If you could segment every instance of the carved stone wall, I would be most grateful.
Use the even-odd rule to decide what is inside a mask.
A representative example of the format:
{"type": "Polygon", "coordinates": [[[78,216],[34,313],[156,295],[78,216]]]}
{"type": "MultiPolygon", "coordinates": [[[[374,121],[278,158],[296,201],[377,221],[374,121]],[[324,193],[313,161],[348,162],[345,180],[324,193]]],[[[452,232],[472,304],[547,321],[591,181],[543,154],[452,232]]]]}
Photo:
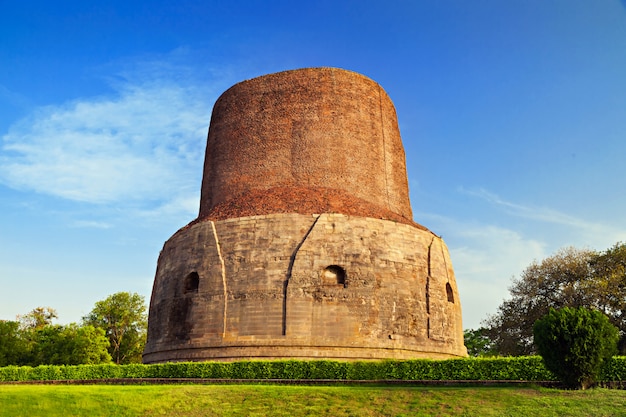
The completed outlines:
{"type": "Polygon", "coordinates": [[[240,83],[225,92],[215,104],[208,137],[199,217],[169,238],[159,257],[150,306],[148,336],[144,357],[146,363],[189,360],[232,360],[248,358],[335,358],[339,359],[438,358],[465,356],[459,296],[448,251],[442,239],[412,220],[404,157],[393,104],[379,85],[360,74],[332,68],[314,68],[269,75],[240,83]]]}
{"type": "Polygon", "coordinates": [[[456,283],[446,246],[439,237],[408,225],[383,220],[334,214],[309,215],[276,214],[218,221],[200,222],[178,232],[165,245],[159,260],[149,319],[150,335],[144,358],[146,362],[173,360],[189,360],[293,357],[359,359],[463,356],[465,352],[462,337],[461,312],[456,283]]]}

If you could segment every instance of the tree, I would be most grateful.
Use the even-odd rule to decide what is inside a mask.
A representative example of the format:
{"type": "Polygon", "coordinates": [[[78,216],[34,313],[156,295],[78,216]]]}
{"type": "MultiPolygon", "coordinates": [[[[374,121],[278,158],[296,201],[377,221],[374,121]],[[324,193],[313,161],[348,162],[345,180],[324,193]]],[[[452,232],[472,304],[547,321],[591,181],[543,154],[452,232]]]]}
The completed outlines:
{"type": "Polygon", "coordinates": [[[107,350],[109,343],[102,329],[97,329],[90,325],[80,326],[74,323],[64,326],[51,324],[52,319],[57,317],[55,310],[49,307],[38,307],[27,314],[18,316],[18,321],[0,321],[0,366],[15,365],[26,365],[35,366],[45,364],[72,365],[105,363],[110,362],[111,358],[107,350]]]}
{"type": "Polygon", "coordinates": [[[586,280],[590,276],[589,263],[594,253],[587,250],[580,250],[569,247],[560,251],[540,263],[534,262],[523,271],[520,278],[513,281],[513,285],[509,289],[512,298],[503,302],[499,307],[496,314],[488,318],[485,323],[489,337],[493,340],[498,352],[503,355],[529,355],[537,353],[533,341],[533,326],[536,320],[548,313],[550,307],[557,308],[568,306],[578,307],[584,302],[580,297],[582,292],[577,290],[581,282],[586,280]]]}
{"type": "MultiPolygon", "coordinates": [[[[540,262],[534,262],[523,271],[519,279],[514,280],[510,290],[511,298],[505,301],[498,307],[498,311],[484,322],[486,333],[493,342],[498,353],[502,355],[529,355],[538,353],[533,342],[533,326],[535,321],[547,314],[551,308],[559,309],[564,307],[596,309],[606,314],[611,322],[619,328],[622,336],[626,333],[626,277],[624,273],[626,262],[626,244],[617,244],[612,248],[603,252],[570,248],[563,249],[540,262]]],[[[625,345],[623,337],[621,346],[625,345]]]]}
{"type": "Polygon", "coordinates": [[[20,331],[20,324],[16,321],[10,321],[0,320],[0,367],[11,365],[20,365],[24,364],[28,355],[28,346],[26,342],[22,337],[20,331]]]}
{"type": "Polygon", "coordinates": [[[97,329],[90,325],[80,326],[72,323],[66,326],[52,325],[36,330],[34,336],[35,341],[32,354],[31,365],[39,365],[43,364],[58,365],[95,364],[112,362],[108,349],[109,343],[103,330],[97,329]]]}
{"type": "Polygon", "coordinates": [[[535,342],[546,367],[563,383],[570,388],[585,389],[595,384],[601,371],[603,364],[617,352],[617,344],[619,337],[618,329],[612,325],[604,314],[596,310],[589,310],[583,307],[575,308],[564,307],[558,310],[551,308],[548,314],[536,322],[533,327],[535,342]]]}
{"type": "Polygon", "coordinates": [[[67,364],[90,364],[109,363],[112,359],[108,351],[109,343],[104,330],[89,325],[79,326],[74,324],[66,328],[66,333],[73,339],[71,354],[67,364]]]}
{"type": "Polygon", "coordinates": [[[52,324],[52,320],[58,318],[56,310],[49,307],[37,307],[30,312],[24,315],[18,315],[17,318],[20,323],[21,327],[25,329],[41,329],[52,324]]]}
{"type": "Polygon", "coordinates": [[[476,357],[489,356],[495,356],[497,353],[494,348],[493,343],[489,337],[485,328],[482,327],[476,330],[472,329],[466,329],[464,332],[464,343],[470,356],[476,357]]]}
{"type": "Polygon", "coordinates": [[[140,363],[146,340],[147,328],[147,317],[144,297],[136,293],[118,292],[95,304],[94,308],[87,316],[83,317],[83,323],[103,329],[110,343],[109,352],[115,363],[119,364],[134,363],[140,363]]]}
{"type": "Polygon", "coordinates": [[[595,307],[608,316],[611,323],[620,329],[621,333],[621,337],[619,343],[619,350],[622,354],[626,354],[626,244],[618,243],[595,257],[591,261],[591,266],[594,276],[598,277],[598,284],[591,289],[594,291],[593,299],[597,300],[595,307]]]}

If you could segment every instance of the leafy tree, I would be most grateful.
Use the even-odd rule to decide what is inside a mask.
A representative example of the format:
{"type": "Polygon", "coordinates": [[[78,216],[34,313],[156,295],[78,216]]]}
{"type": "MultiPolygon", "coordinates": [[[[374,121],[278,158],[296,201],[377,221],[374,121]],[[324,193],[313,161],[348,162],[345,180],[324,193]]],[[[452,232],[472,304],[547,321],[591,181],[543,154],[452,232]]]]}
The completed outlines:
{"type": "Polygon", "coordinates": [[[51,324],[52,319],[56,317],[56,312],[48,307],[39,307],[26,314],[18,317],[18,321],[0,321],[0,366],[15,365],[28,365],[35,366],[45,364],[70,365],[106,363],[112,361],[108,351],[109,342],[102,329],[97,329],[90,325],[80,326],[74,323],[64,326],[51,324]]]}
{"type": "Polygon", "coordinates": [[[28,346],[26,342],[22,337],[20,329],[20,323],[16,321],[8,321],[0,320],[0,367],[10,365],[20,365],[24,364],[28,355],[28,346]]]}
{"type": "Polygon", "coordinates": [[[17,318],[20,323],[21,327],[25,329],[41,329],[52,324],[52,320],[58,318],[56,310],[49,307],[37,307],[30,312],[24,315],[18,315],[17,318]]]}
{"type": "Polygon", "coordinates": [[[497,353],[494,348],[492,340],[489,337],[486,329],[482,327],[476,330],[472,329],[466,329],[464,332],[464,343],[470,356],[476,357],[489,356],[495,356],[497,353]]]}
{"type": "Polygon", "coordinates": [[[554,373],[567,387],[585,389],[593,385],[597,380],[604,362],[617,353],[617,344],[619,337],[618,329],[612,325],[604,314],[596,310],[589,310],[583,307],[575,308],[564,307],[558,310],[551,308],[548,314],[534,324],[534,339],[540,354],[547,369],[554,373]]]}
{"type": "Polygon", "coordinates": [[[80,326],[73,323],[67,326],[51,325],[34,331],[34,345],[32,354],[31,365],[49,364],[54,365],[70,365],[107,363],[112,360],[108,350],[109,343],[104,331],[90,325],[80,326]]]}
{"type": "Polygon", "coordinates": [[[626,354],[626,244],[618,243],[612,247],[594,257],[590,263],[594,276],[597,277],[597,284],[589,289],[593,290],[593,298],[596,300],[595,307],[608,316],[611,323],[620,329],[621,335],[619,343],[619,350],[622,354],[626,354]]]}
{"type": "MultiPolygon", "coordinates": [[[[611,322],[619,328],[622,335],[626,332],[626,276],[624,272],[626,263],[626,244],[617,244],[612,248],[601,253],[589,250],[583,250],[570,247],[562,250],[540,262],[534,262],[524,270],[519,279],[513,280],[513,285],[509,288],[511,297],[499,306],[497,313],[487,319],[484,323],[487,335],[493,342],[498,353],[502,355],[530,355],[538,353],[533,342],[533,324],[553,308],[557,309],[565,307],[585,307],[598,310],[606,314],[611,322]]],[[[623,336],[621,346],[626,347],[623,336]]]]}
{"type": "Polygon", "coordinates": [[[88,325],[79,326],[75,324],[66,327],[66,333],[73,340],[71,354],[66,364],[95,364],[111,362],[112,359],[108,351],[109,343],[104,330],[88,325]]]}
{"type": "Polygon", "coordinates": [[[132,363],[140,363],[146,340],[147,326],[147,317],[144,297],[136,293],[118,292],[95,304],[94,309],[82,319],[84,323],[104,330],[110,344],[109,352],[115,363],[121,364],[132,363]]]}

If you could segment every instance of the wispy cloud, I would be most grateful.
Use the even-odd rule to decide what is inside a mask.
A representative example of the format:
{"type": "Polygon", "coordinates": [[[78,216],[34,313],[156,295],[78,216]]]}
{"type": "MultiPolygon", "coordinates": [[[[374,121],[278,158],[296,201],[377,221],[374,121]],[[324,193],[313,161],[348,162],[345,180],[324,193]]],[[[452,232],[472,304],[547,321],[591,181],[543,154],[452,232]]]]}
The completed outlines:
{"type": "Polygon", "coordinates": [[[508,281],[512,276],[517,274],[531,262],[545,255],[545,244],[539,240],[525,237],[517,231],[488,225],[483,226],[465,227],[459,231],[458,240],[463,243],[454,249],[457,263],[469,274],[484,281],[508,281]]]}
{"type": "Polygon", "coordinates": [[[515,203],[502,199],[497,195],[482,188],[471,190],[460,188],[461,193],[479,198],[502,210],[509,215],[513,216],[556,225],[564,226],[569,229],[574,230],[580,235],[585,237],[585,240],[589,243],[595,243],[595,237],[601,236],[604,242],[608,237],[613,243],[626,237],[626,231],[622,230],[611,225],[598,222],[589,221],[546,207],[540,207],[515,203]]]}
{"type": "Polygon", "coordinates": [[[71,226],[77,228],[88,228],[103,229],[107,229],[111,228],[111,224],[104,222],[96,221],[82,220],[78,220],[73,222],[71,226]]]}
{"type": "Polygon", "coordinates": [[[506,201],[501,198],[497,195],[481,188],[473,190],[461,188],[460,191],[464,194],[480,198],[492,204],[499,206],[508,212],[509,214],[530,219],[578,227],[593,227],[593,223],[588,223],[574,217],[549,208],[526,206],[506,201]]]}
{"type": "Polygon", "coordinates": [[[184,172],[196,177],[189,169],[198,167],[202,153],[201,148],[208,120],[209,104],[198,99],[193,92],[181,86],[163,84],[148,86],[128,86],[112,98],[83,100],[66,105],[42,108],[33,116],[14,125],[3,138],[3,162],[0,174],[3,181],[12,187],[31,190],[77,201],[97,203],[144,199],[154,200],[167,199],[167,192],[186,187],[184,172]]]}
{"type": "Polygon", "coordinates": [[[13,124],[2,138],[0,153],[0,182],[12,188],[45,194],[73,201],[120,207],[132,205],[143,210],[179,210],[196,212],[198,206],[189,202],[197,199],[201,176],[206,134],[212,105],[217,96],[216,89],[208,83],[199,84],[190,77],[181,77],[179,69],[157,62],[152,62],[132,71],[126,71],[112,83],[116,93],[110,96],[83,98],[68,103],[40,108],[28,117],[13,124]]]}
{"type": "Polygon", "coordinates": [[[428,224],[436,226],[436,229],[441,231],[451,250],[455,267],[464,277],[470,277],[474,281],[497,283],[508,282],[512,276],[517,274],[532,261],[546,255],[546,243],[538,238],[529,238],[519,231],[492,225],[451,218],[439,215],[420,213],[420,218],[427,220],[428,224]]]}

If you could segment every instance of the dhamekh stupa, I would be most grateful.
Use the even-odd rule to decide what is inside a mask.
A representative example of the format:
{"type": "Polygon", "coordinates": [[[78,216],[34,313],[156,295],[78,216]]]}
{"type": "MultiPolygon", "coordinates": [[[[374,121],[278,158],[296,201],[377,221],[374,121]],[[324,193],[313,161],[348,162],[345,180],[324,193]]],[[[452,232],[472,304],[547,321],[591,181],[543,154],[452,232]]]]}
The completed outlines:
{"type": "Polygon", "coordinates": [[[359,73],[333,68],[306,68],[262,76],[236,84],[221,95],[214,105],[207,141],[199,216],[168,239],[160,254],[150,303],[148,333],[144,362],[296,358],[328,358],[350,360],[466,357],[458,290],[447,247],[441,238],[412,220],[404,153],[393,103],[380,85],[359,73]]]}

